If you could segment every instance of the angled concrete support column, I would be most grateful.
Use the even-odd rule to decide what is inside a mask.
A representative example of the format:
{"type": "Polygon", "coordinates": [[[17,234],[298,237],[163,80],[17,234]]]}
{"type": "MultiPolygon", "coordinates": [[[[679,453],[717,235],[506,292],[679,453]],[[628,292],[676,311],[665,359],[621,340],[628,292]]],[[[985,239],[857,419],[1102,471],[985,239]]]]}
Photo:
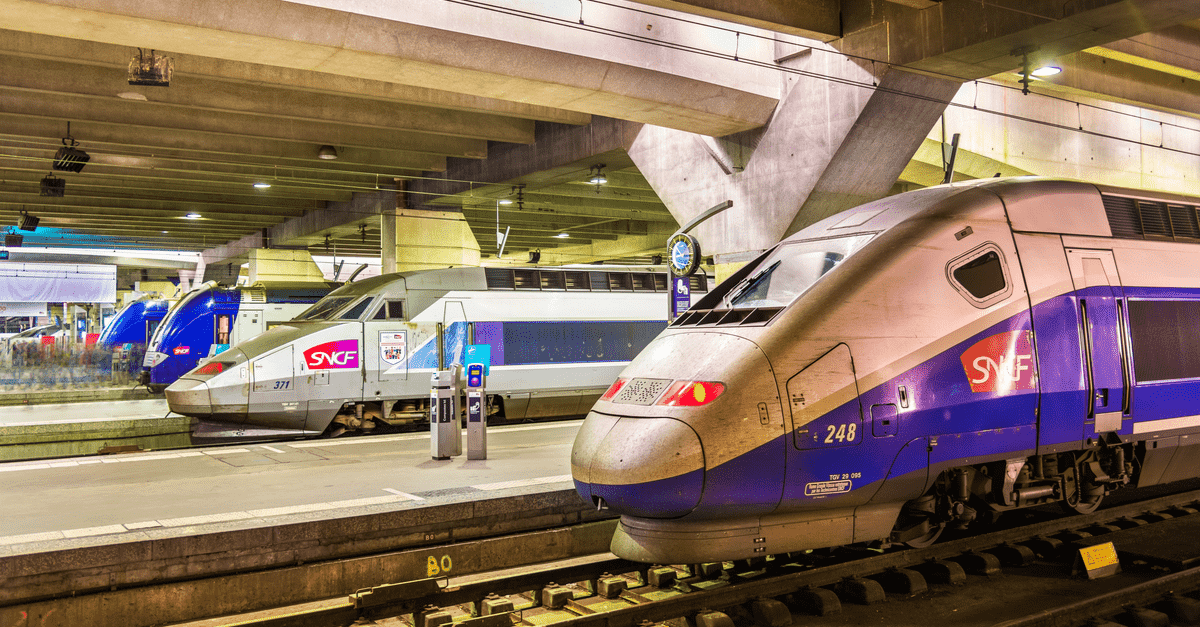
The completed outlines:
{"type": "Polygon", "coordinates": [[[385,274],[397,272],[396,255],[396,248],[397,216],[392,212],[388,211],[380,215],[381,265],[381,272],[385,274]]]}
{"type": "Polygon", "coordinates": [[[871,75],[872,65],[855,61],[826,48],[788,60],[789,67],[780,72],[789,90],[769,123],[763,129],[718,139],[654,126],[644,126],[629,150],[630,156],[681,225],[707,208],[729,199],[734,207],[695,229],[705,255],[714,255],[719,279],[780,239],[827,216],[886,194],[957,90],[958,82],[892,69],[877,79],[871,75]],[[831,76],[838,80],[822,80],[810,76],[831,76]]]}
{"type": "Polygon", "coordinates": [[[323,283],[325,279],[320,269],[313,260],[311,254],[306,250],[272,249],[254,249],[249,252],[248,282],[252,285],[259,282],[296,283],[323,283]]]}
{"type": "Polygon", "coordinates": [[[395,231],[394,257],[395,271],[400,272],[441,268],[480,265],[480,248],[464,216],[459,212],[448,212],[402,209],[397,211],[394,217],[395,231]]]}

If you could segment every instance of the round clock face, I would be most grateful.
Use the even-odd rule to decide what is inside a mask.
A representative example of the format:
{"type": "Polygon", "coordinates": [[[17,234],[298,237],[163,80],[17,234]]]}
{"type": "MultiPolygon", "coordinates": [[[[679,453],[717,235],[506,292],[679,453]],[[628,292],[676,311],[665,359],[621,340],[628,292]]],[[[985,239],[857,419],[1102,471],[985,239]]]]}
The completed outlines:
{"type": "Polygon", "coordinates": [[[699,264],[700,254],[698,242],[693,236],[682,234],[672,238],[668,245],[670,269],[675,276],[688,276],[695,272],[699,264]]]}

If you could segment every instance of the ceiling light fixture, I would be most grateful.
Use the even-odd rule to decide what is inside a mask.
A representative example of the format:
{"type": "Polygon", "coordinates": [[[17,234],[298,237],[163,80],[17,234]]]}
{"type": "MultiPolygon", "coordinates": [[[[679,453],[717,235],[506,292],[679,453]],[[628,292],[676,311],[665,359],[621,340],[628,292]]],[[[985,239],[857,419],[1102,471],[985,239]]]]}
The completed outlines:
{"type": "Polygon", "coordinates": [[[147,56],[141,47],[137,53],[131,58],[128,68],[128,83],[132,85],[159,86],[165,87],[169,86],[174,63],[171,58],[155,54],[153,48],[147,56]]]}
{"type": "Polygon", "coordinates": [[[1035,77],[1046,77],[1055,75],[1061,73],[1062,71],[1061,67],[1052,66],[1043,66],[1032,71],[1031,74],[1035,77]]]}
{"type": "Polygon", "coordinates": [[[191,219],[193,220],[202,218],[202,215],[198,213],[194,212],[190,212],[184,216],[187,219],[191,219]]]}
{"type": "Polygon", "coordinates": [[[325,160],[334,160],[338,158],[338,154],[334,146],[328,145],[323,145],[318,149],[317,158],[325,160]]]}
{"type": "Polygon", "coordinates": [[[498,204],[501,205],[510,205],[514,202],[510,199],[504,198],[506,199],[502,199],[498,200],[498,204]]]}
{"type": "Polygon", "coordinates": [[[65,185],[66,181],[51,174],[40,180],[40,195],[46,197],[64,197],[65,193],[65,185]]]}
{"type": "Polygon", "coordinates": [[[608,181],[606,176],[604,175],[603,170],[606,164],[599,164],[591,166],[589,179],[589,183],[597,186],[597,192],[599,192],[599,186],[607,183],[608,181]]]}
{"type": "Polygon", "coordinates": [[[566,232],[562,232],[558,234],[553,237],[560,238],[569,238],[570,234],[566,232]]]}
{"type": "Polygon", "coordinates": [[[137,101],[147,101],[147,97],[141,93],[133,92],[121,92],[116,95],[120,98],[128,100],[137,101]]]}
{"type": "Polygon", "coordinates": [[[82,150],[77,148],[78,144],[71,135],[70,130],[70,122],[68,122],[67,131],[67,136],[62,139],[63,146],[58,149],[52,161],[52,169],[58,171],[63,171],[79,173],[90,159],[90,156],[82,150]]]}
{"type": "Polygon", "coordinates": [[[40,221],[38,217],[31,215],[24,211],[20,211],[21,219],[18,227],[20,230],[31,231],[35,231],[40,221]]]}
{"type": "Polygon", "coordinates": [[[271,183],[261,182],[255,182],[253,185],[254,188],[261,189],[266,189],[271,187],[271,183]]]}
{"type": "Polygon", "coordinates": [[[5,246],[9,248],[21,247],[23,244],[23,236],[17,233],[10,232],[5,234],[5,246]]]}

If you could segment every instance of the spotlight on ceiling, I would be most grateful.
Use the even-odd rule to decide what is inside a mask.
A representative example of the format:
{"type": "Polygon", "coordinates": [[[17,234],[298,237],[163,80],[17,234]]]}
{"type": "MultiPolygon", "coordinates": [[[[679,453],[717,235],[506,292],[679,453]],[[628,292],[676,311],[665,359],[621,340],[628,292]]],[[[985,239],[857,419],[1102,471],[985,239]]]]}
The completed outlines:
{"type": "Polygon", "coordinates": [[[271,187],[271,183],[261,182],[255,182],[253,185],[254,188],[261,189],[266,189],[271,187]]]}
{"type": "Polygon", "coordinates": [[[128,69],[128,83],[132,85],[159,86],[169,86],[174,63],[171,58],[161,55],[156,55],[152,48],[148,56],[140,47],[137,53],[131,58],[128,69]]]}
{"type": "Polygon", "coordinates": [[[31,231],[35,231],[40,221],[38,217],[32,215],[22,211],[21,214],[21,219],[18,227],[20,230],[31,231]]]}
{"type": "Polygon", "coordinates": [[[529,263],[533,263],[535,264],[539,262],[541,257],[540,249],[535,251],[529,251],[529,263]]]}
{"type": "Polygon", "coordinates": [[[1060,67],[1052,66],[1043,66],[1032,71],[1031,74],[1035,77],[1046,77],[1055,75],[1061,73],[1062,69],[1060,67]]]}
{"type": "Polygon", "coordinates": [[[23,235],[10,232],[5,234],[5,246],[9,248],[21,247],[23,243],[23,235]]]}
{"type": "Polygon", "coordinates": [[[591,171],[588,182],[591,184],[598,186],[609,182],[603,172],[604,164],[599,164],[591,166],[591,171]]]}
{"type": "Polygon", "coordinates": [[[42,179],[40,183],[40,195],[47,197],[63,197],[65,194],[65,179],[56,178],[52,173],[42,179]]]}
{"type": "Polygon", "coordinates": [[[202,215],[196,212],[190,212],[184,216],[185,218],[195,220],[195,219],[199,219],[203,216],[202,215]]]}
{"type": "Polygon", "coordinates": [[[569,238],[570,234],[566,232],[562,232],[558,234],[553,237],[560,238],[569,238]]]}
{"type": "Polygon", "coordinates": [[[70,134],[70,122],[68,122],[66,137],[62,139],[63,146],[58,149],[53,158],[52,165],[52,170],[79,173],[90,159],[88,153],[76,147],[78,143],[70,134]]]}
{"type": "Polygon", "coordinates": [[[334,160],[338,158],[338,154],[335,148],[330,145],[323,145],[318,149],[317,158],[325,160],[334,160]]]}

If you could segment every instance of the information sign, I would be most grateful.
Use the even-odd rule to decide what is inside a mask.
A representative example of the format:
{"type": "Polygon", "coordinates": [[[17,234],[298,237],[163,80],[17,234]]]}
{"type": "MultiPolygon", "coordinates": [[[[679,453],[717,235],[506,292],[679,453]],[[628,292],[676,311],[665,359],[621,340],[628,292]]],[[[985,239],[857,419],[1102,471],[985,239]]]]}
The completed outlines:
{"type": "Polygon", "coordinates": [[[671,318],[674,319],[678,317],[688,310],[691,304],[690,293],[690,286],[689,277],[685,276],[681,277],[672,277],[671,318]]]}
{"type": "Polygon", "coordinates": [[[490,375],[491,355],[491,346],[488,344],[473,344],[467,346],[464,359],[464,365],[477,364],[482,364],[484,367],[484,375],[490,375]]]}

